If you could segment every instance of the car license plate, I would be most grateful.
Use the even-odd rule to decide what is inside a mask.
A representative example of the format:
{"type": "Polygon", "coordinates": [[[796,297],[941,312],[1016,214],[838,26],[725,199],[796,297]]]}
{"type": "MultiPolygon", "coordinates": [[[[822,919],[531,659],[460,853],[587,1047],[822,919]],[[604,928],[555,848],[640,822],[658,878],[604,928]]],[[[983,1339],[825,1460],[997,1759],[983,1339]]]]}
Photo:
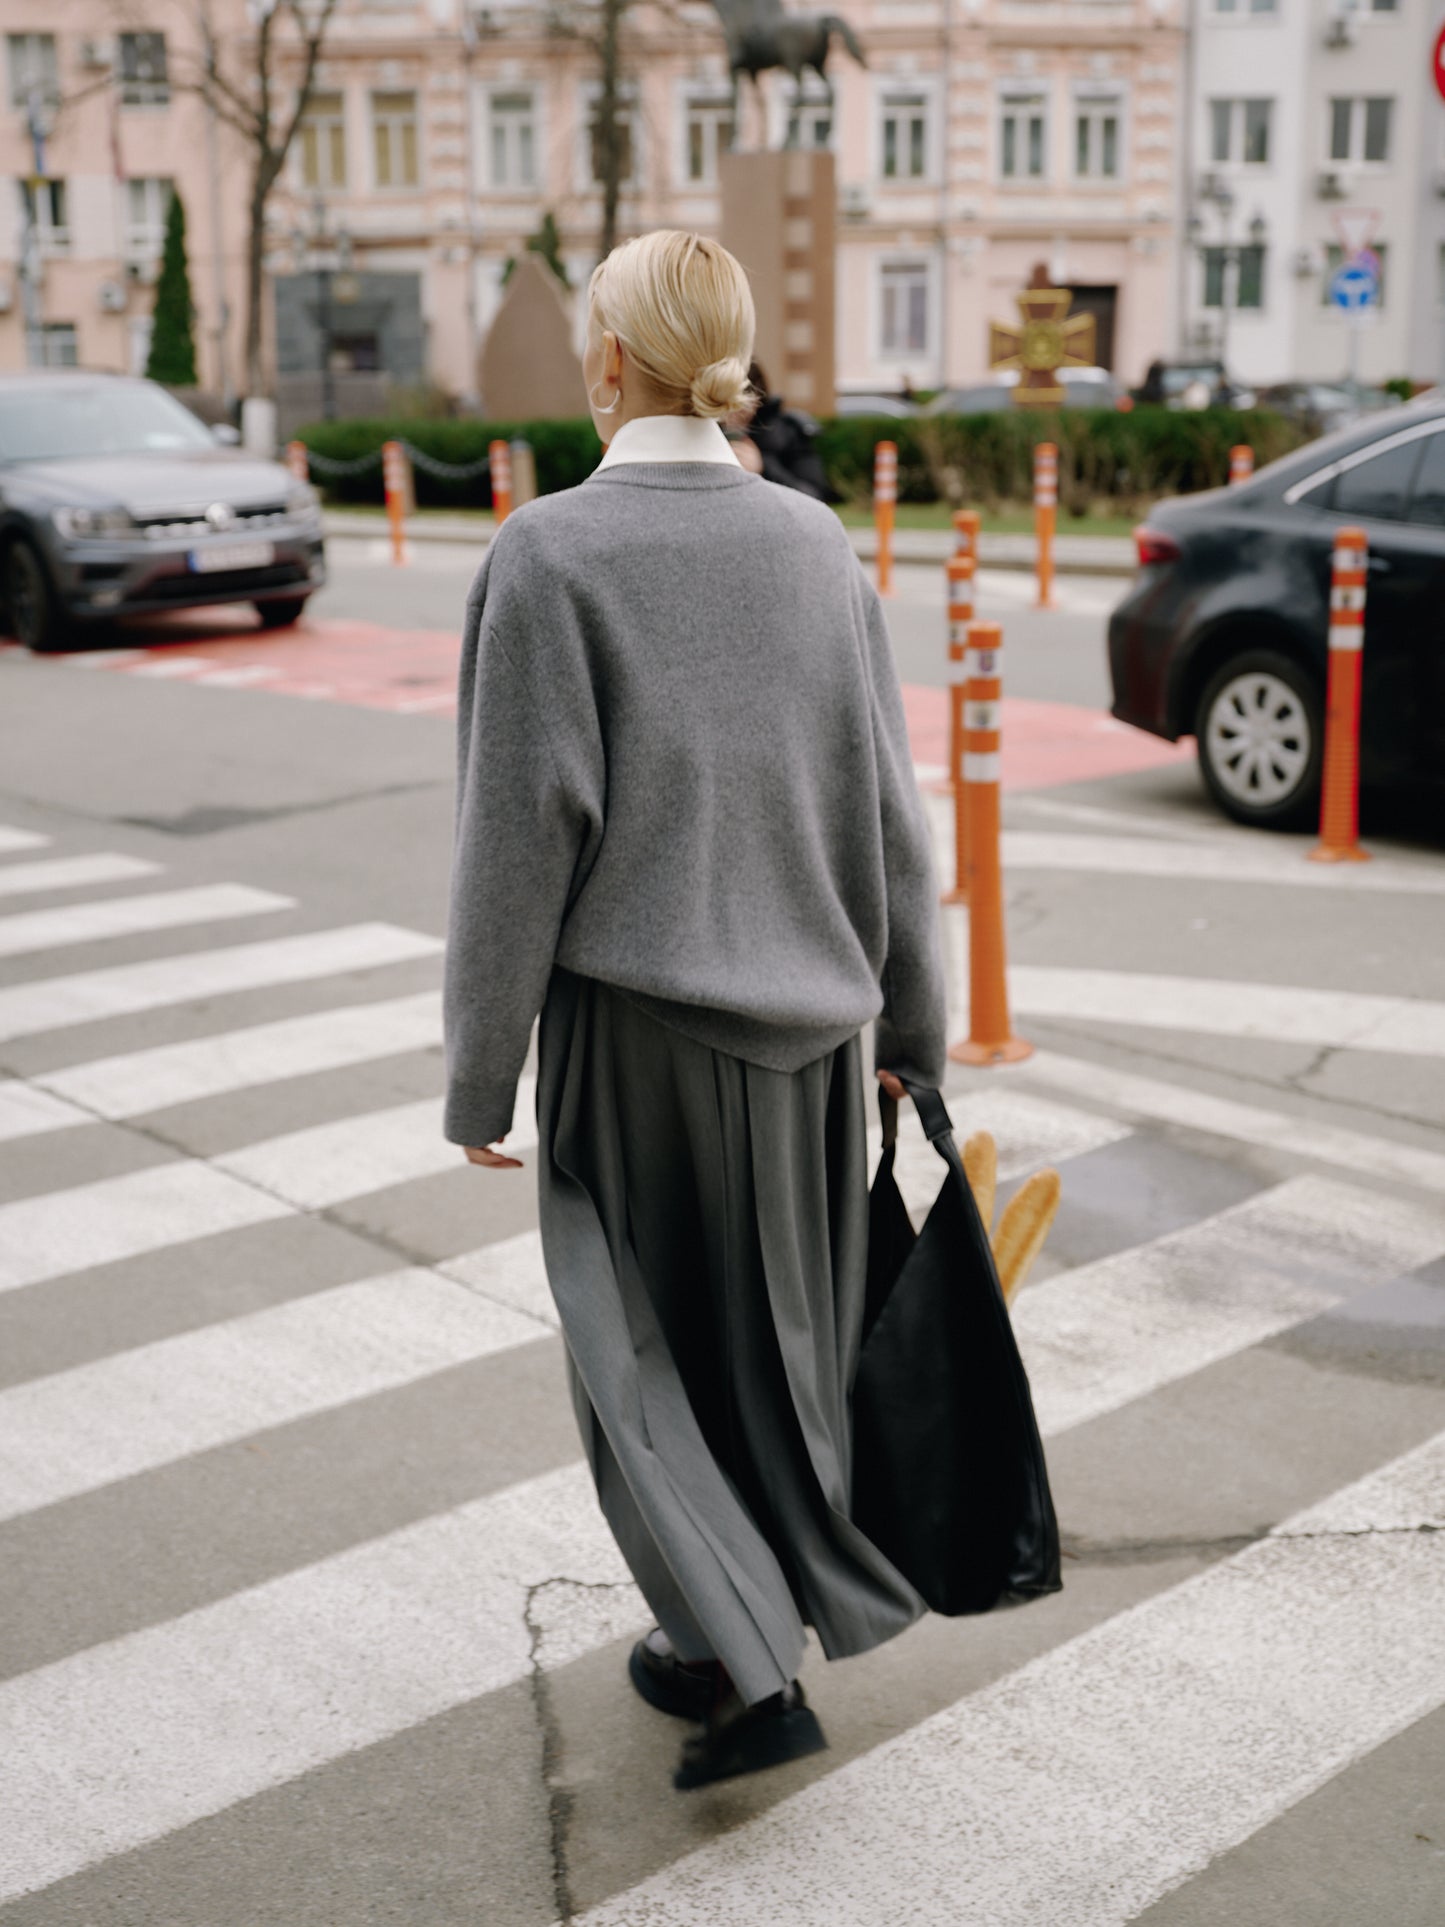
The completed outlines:
{"type": "Polygon", "coordinates": [[[211,544],[202,549],[190,551],[188,559],[190,571],[197,573],[213,573],[265,568],[271,565],[274,559],[274,543],[259,541],[237,541],[211,544]]]}

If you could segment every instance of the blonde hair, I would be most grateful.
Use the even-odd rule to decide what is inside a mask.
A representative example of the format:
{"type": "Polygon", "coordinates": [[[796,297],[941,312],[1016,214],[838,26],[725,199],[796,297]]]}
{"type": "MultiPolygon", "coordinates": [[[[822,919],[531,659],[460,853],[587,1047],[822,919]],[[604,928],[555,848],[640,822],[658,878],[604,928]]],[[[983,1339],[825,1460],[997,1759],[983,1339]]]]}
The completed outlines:
{"type": "Polygon", "coordinates": [[[718,419],[746,406],[751,398],[748,377],[755,326],[754,304],[746,275],[734,256],[714,240],[683,230],[660,229],[645,233],[613,249],[595,269],[589,283],[589,323],[619,336],[660,405],[660,412],[718,419]]]}

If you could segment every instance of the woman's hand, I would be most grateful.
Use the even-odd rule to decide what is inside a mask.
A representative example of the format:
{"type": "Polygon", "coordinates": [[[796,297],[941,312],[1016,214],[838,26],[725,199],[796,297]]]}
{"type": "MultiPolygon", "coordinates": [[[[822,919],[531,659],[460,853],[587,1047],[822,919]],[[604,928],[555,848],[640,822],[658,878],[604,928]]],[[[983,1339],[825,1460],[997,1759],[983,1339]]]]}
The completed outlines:
{"type": "MultiPolygon", "coordinates": [[[[487,1168],[523,1168],[521,1160],[507,1156],[492,1147],[465,1147],[465,1156],[471,1164],[487,1168]]],[[[499,1145],[505,1141],[505,1134],[495,1142],[499,1145]]]]}
{"type": "Polygon", "coordinates": [[[904,1085],[893,1073],[880,1069],[877,1073],[878,1080],[888,1096],[899,1102],[905,1101],[907,1095],[904,1085]]]}

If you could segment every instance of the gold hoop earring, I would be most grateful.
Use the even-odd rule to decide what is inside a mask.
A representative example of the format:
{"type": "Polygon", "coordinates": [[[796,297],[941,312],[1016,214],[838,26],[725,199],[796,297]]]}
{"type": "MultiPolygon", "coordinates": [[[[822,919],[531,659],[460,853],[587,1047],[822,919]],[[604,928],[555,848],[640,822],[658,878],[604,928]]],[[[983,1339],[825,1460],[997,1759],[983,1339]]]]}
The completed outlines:
{"type": "Polygon", "coordinates": [[[600,378],[589,391],[589,401],[596,412],[605,415],[615,412],[620,405],[621,397],[620,389],[615,390],[614,401],[605,407],[595,401],[595,388],[601,385],[600,378]]]}

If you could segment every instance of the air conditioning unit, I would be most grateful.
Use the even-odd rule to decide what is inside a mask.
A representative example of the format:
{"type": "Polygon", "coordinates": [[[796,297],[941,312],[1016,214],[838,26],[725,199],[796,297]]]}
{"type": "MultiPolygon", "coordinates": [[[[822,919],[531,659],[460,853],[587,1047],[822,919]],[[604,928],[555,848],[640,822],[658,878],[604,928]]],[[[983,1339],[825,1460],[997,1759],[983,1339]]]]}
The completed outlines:
{"type": "Polygon", "coordinates": [[[159,278],[161,264],[158,257],[132,259],[126,263],[127,278],[143,286],[154,286],[159,278]]]}
{"type": "Polygon", "coordinates": [[[1349,176],[1338,170],[1324,170],[1318,178],[1318,195],[1321,200],[1345,200],[1350,197],[1352,185],[1349,176]]]}
{"type": "Polygon", "coordinates": [[[1356,44],[1356,30],[1354,22],[1349,14],[1336,14],[1327,21],[1324,37],[1324,44],[1330,49],[1344,49],[1356,44]]]}
{"type": "Polygon", "coordinates": [[[114,63],[114,42],[106,38],[88,37],[81,40],[79,55],[81,67],[89,69],[109,69],[114,63]]]}
{"type": "Polygon", "coordinates": [[[128,289],[123,281],[115,279],[105,279],[98,284],[97,293],[98,305],[103,313],[120,313],[126,308],[128,300],[128,289]]]}
{"type": "Polygon", "coordinates": [[[844,183],[839,189],[839,208],[843,218],[856,220],[867,217],[872,212],[872,199],[870,190],[866,183],[844,183]]]}
{"type": "Polygon", "coordinates": [[[1291,269],[1296,278],[1306,278],[1313,275],[1317,270],[1319,265],[1315,252],[1312,248],[1305,246],[1296,249],[1291,258],[1291,269]]]}

